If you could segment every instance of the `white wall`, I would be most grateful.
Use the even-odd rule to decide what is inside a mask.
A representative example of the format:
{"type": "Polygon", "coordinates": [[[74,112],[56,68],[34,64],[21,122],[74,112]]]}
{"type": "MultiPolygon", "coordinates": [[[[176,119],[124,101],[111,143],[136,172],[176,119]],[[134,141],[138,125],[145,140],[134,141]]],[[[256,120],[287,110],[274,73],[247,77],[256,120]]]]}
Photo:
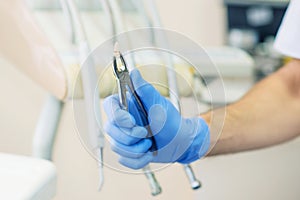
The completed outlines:
{"type": "Polygon", "coordinates": [[[161,14],[161,18],[165,27],[170,29],[175,30],[186,35],[197,42],[201,45],[208,46],[219,45],[224,44],[225,39],[226,21],[226,10],[224,6],[222,0],[213,0],[209,1],[205,0],[190,0],[184,1],[180,0],[176,1],[172,0],[156,0],[157,5],[161,14]]]}

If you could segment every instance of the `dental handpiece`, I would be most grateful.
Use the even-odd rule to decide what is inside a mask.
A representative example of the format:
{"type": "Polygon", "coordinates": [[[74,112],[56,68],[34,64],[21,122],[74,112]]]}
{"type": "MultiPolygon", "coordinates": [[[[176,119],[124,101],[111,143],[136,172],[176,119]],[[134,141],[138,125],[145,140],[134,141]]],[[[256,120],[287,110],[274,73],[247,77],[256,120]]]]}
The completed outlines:
{"type": "Polygon", "coordinates": [[[192,167],[188,164],[184,164],[183,166],[187,177],[193,190],[199,189],[201,186],[201,185],[200,181],[197,180],[193,171],[192,167]]]}

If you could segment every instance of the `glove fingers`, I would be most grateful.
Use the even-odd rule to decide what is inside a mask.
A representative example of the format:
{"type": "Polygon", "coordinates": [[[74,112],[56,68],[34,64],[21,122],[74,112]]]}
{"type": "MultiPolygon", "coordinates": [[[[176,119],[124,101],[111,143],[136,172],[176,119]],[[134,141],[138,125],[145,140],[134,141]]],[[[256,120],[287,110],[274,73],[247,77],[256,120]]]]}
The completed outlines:
{"type": "Polygon", "coordinates": [[[120,157],[119,161],[120,163],[121,164],[127,167],[134,169],[139,169],[144,167],[151,162],[153,158],[153,153],[151,152],[149,152],[145,154],[141,157],[139,158],[132,158],[124,157],[120,157]]]}
{"type": "Polygon", "coordinates": [[[112,138],[119,143],[126,145],[131,145],[138,142],[139,141],[147,136],[147,131],[145,128],[138,126],[134,127],[130,129],[126,128],[123,128],[111,123],[107,123],[105,126],[105,130],[110,136],[112,138]]]}
{"type": "Polygon", "coordinates": [[[118,96],[117,95],[113,95],[108,97],[104,100],[103,105],[104,109],[107,115],[108,120],[116,124],[120,127],[125,128],[132,128],[136,123],[134,117],[129,113],[126,111],[121,109],[118,96]]]}
{"type": "Polygon", "coordinates": [[[147,139],[144,139],[140,141],[139,142],[129,146],[121,144],[116,141],[113,141],[112,144],[112,150],[121,156],[129,158],[139,158],[141,157],[148,151],[152,144],[151,140],[147,139]]]}

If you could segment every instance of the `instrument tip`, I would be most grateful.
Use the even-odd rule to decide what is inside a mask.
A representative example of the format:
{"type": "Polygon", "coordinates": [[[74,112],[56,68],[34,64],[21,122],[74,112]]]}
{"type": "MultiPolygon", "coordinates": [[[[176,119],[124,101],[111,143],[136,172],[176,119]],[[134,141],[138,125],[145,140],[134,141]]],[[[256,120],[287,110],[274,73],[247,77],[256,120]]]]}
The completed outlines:
{"type": "Polygon", "coordinates": [[[120,55],[119,44],[117,41],[114,45],[114,56],[117,57],[120,55]]]}

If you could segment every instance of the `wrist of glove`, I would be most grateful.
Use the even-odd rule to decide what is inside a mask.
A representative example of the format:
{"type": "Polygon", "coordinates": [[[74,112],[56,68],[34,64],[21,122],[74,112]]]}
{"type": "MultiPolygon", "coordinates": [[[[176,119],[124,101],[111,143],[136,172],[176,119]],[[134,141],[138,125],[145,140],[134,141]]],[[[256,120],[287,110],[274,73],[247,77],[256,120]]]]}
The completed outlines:
{"type": "Polygon", "coordinates": [[[162,163],[171,163],[173,162],[188,163],[192,162],[204,156],[208,151],[210,144],[210,136],[209,129],[205,121],[200,118],[183,118],[172,103],[158,93],[156,89],[142,78],[138,70],[131,71],[131,78],[137,93],[141,99],[148,114],[149,124],[155,139],[157,147],[157,155],[154,156],[150,149],[152,142],[150,138],[147,138],[147,130],[143,127],[139,111],[136,107],[135,100],[129,96],[128,103],[129,110],[127,111],[121,109],[118,96],[114,95],[105,99],[104,104],[104,108],[108,118],[105,129],[111,138],[111,144],[112,150],[116,152],[120,157],[119,162],[125,166],[135,169],[143,167],[151,162],[162,163]]]}

